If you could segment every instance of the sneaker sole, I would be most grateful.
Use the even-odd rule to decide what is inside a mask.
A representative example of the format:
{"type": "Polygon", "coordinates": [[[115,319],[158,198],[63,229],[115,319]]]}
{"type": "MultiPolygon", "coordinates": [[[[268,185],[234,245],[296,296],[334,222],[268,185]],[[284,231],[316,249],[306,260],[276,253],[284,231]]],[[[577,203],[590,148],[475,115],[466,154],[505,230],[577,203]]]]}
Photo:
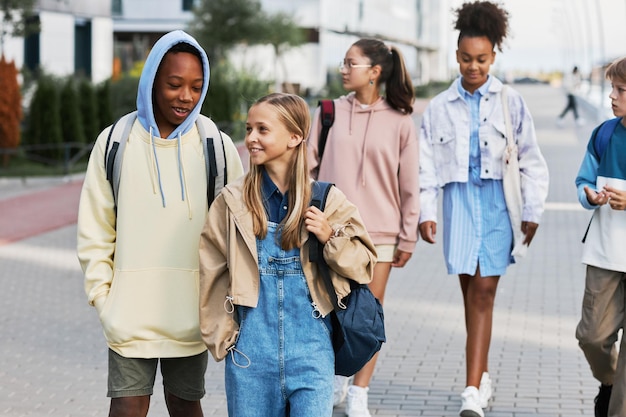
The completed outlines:
{"type": "Polygon", "coordinates": [[[460,417],[484,417],[480,414],[471,410],[464,410],[460,412],[460,417]]]}

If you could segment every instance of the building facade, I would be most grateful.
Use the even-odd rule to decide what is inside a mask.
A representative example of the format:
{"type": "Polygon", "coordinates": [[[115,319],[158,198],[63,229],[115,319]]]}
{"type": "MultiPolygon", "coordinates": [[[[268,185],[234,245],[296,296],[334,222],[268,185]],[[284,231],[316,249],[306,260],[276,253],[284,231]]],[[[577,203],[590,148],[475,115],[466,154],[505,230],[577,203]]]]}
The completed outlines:
{"type": "MultiPolygon", "coordinates": [[[[261,0],[262,8],[269,13],[288,13],[307,32],[307,42],[303,45],[289,50],[281,56],[275,56],[272,46],[240,46],[230,53],[230,60],[237,66],[255,74],[260,78],[275,80],[277,85],[287,84],[300,86],[299,91],[317,92],[325,86],[331,77],[336,76],[338,65],[350,45],[360,37],[375,37],[397,46],[402,50],[415,85],[449,78],[448,62],[449,0],[261,0]]],[[[40,68],[49,73],[61,76],[73,74],[83,75],[97,83],[113,76],[140,68],[154,42],[165,33],[175,29],[186,29],[193,16],[192,8],[200,0],[39,0],[36,9],[42,32],[24,39],[8,38],[5,47],[6,58],[15,60],[17,66],[32,69],[40,68]]]]}
{"type": "MultiPolygon", "coordinates": [[[[448,17],[447,11],[448,0],[261,0],[263,10],[269,13],[287,13],[307,32],[307,42],[302,46],[290,50],[277,58],[271,46],[241,46],[231,51],[229,58],[239,69],[248,71],[264,79],[275,80],[277,86],[288,84],[298,86],[301,93],[306,91],[319,92],[337,71],[338,65],[350,45],[360,37],[376,37],[398,46],[402,51],[415,83],[424,83],[434,79],[444,79],[448,76],[446,52],[441,53],[442,45],[446,45],[447,39],[442,39],[441,21],[448,17]]],[[[192,8],[198,0],[113,0],[113,21],[115,45],[116,71],[128,71],[144,60],[150,47],[162,34],[175,29],[185,29],[193,16],[192,8]]]]}
{"type": "Polygon", "coordinates": [[[76,75],[85,77],[97,83],[107,79],[111,76],[113,53],[113,26],[111,16],[111,0],[86,1],[82,0],[38,0],[35,9],[35,18],[39,20],[41,31],[26,38],[8,38],[5,45],[5,54],[8,59],[15,61],[17,68],[25,67],[31,70],[41,69],[47,73],[59,76],[76,75]]]}

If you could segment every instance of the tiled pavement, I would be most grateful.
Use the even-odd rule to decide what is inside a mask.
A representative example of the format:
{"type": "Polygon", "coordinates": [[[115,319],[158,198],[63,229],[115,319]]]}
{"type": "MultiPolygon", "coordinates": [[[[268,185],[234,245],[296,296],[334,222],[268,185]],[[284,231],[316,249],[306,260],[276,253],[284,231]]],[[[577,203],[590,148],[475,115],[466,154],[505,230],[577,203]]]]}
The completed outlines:
{"type": "MultiPolygon", "coordinates": [[[[0,178],[0,406],[0,416],[106,416],[108,408],[106,393],[106,349],[95,312],[85,301],[80,270],[75,253],[75,213],[80,177],[61,179],[30,179],[20,182],[0,178]]],[[[547,86],[517,86],[526,98],[536,121],[539,139],[551,170],[551,185],[548,207],[528,256],[501,278],[496,302],[490,368],[495,385],[493,400],[487,412],[488,417],[555,416],[593,416],[593,401],[597,388],[574,338],[584,283],[584,269],[580,263],[581,237],[590,214],[578,209],[573,182],[591,126],[556,128],[553,122],[564,101],[561,91],[547,86]]],[[[463,312],[457,278],[445,273],[441,245],[420,243],[408,267],[393,272],[385,305],[388,344],[384,345],[370,391],[370,410],[375,416],[457,416],[465,377],[463,312]]],[[[226,416],[221,363],[210,363],[206,376],[207,394],[202,403],[206,416],[226,416]]],[[[149,416],[167,416],[158,379],[149,416]]],[[[335,410],[335,417],[343,415],[343,404],[335,410]]]]}

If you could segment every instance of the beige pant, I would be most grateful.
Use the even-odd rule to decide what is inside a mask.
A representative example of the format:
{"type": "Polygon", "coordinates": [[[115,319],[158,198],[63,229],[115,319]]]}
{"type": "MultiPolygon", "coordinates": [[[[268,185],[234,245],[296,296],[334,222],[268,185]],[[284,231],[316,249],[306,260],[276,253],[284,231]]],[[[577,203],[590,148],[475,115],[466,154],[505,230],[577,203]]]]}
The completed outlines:
{"type": "Polygon", "coordinates": [[[590,366],[593,376],[603,384],[613,385],[609,409],[609,417],[621,417],[626,416],[626,339],[622,337],[618,354],[615,343],[618,339],[618,331],[625,328],[626,289],[626,273],[608,270],[591,266],[587,266],[585,291],[582,306],[582,316],[576,330],[576,336],[590,366]]]}

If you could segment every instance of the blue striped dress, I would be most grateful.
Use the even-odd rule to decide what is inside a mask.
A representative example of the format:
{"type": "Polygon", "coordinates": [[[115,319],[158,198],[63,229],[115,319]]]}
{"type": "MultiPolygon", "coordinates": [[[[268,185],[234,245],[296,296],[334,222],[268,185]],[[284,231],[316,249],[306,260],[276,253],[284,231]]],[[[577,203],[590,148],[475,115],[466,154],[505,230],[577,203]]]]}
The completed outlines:
{"type": "Polygon", "coordinates": [[[505,201],[501,180],[481,179],[480,154],[478,131],[479,123],[479,108],[481,96],[486,93],[491,80],[490,76],[488,81],[472,94],[468,93],[459,82],[459,92],[470,108],[470,150],[469,179],[467,183],[451,182],[444,186],[443,199],[444,253],[448,274],[465,274],[474,275],[480,265],[481,276],[502,276],[509,265],[514,262],[511,253],[513,237],[505,201]]]}

